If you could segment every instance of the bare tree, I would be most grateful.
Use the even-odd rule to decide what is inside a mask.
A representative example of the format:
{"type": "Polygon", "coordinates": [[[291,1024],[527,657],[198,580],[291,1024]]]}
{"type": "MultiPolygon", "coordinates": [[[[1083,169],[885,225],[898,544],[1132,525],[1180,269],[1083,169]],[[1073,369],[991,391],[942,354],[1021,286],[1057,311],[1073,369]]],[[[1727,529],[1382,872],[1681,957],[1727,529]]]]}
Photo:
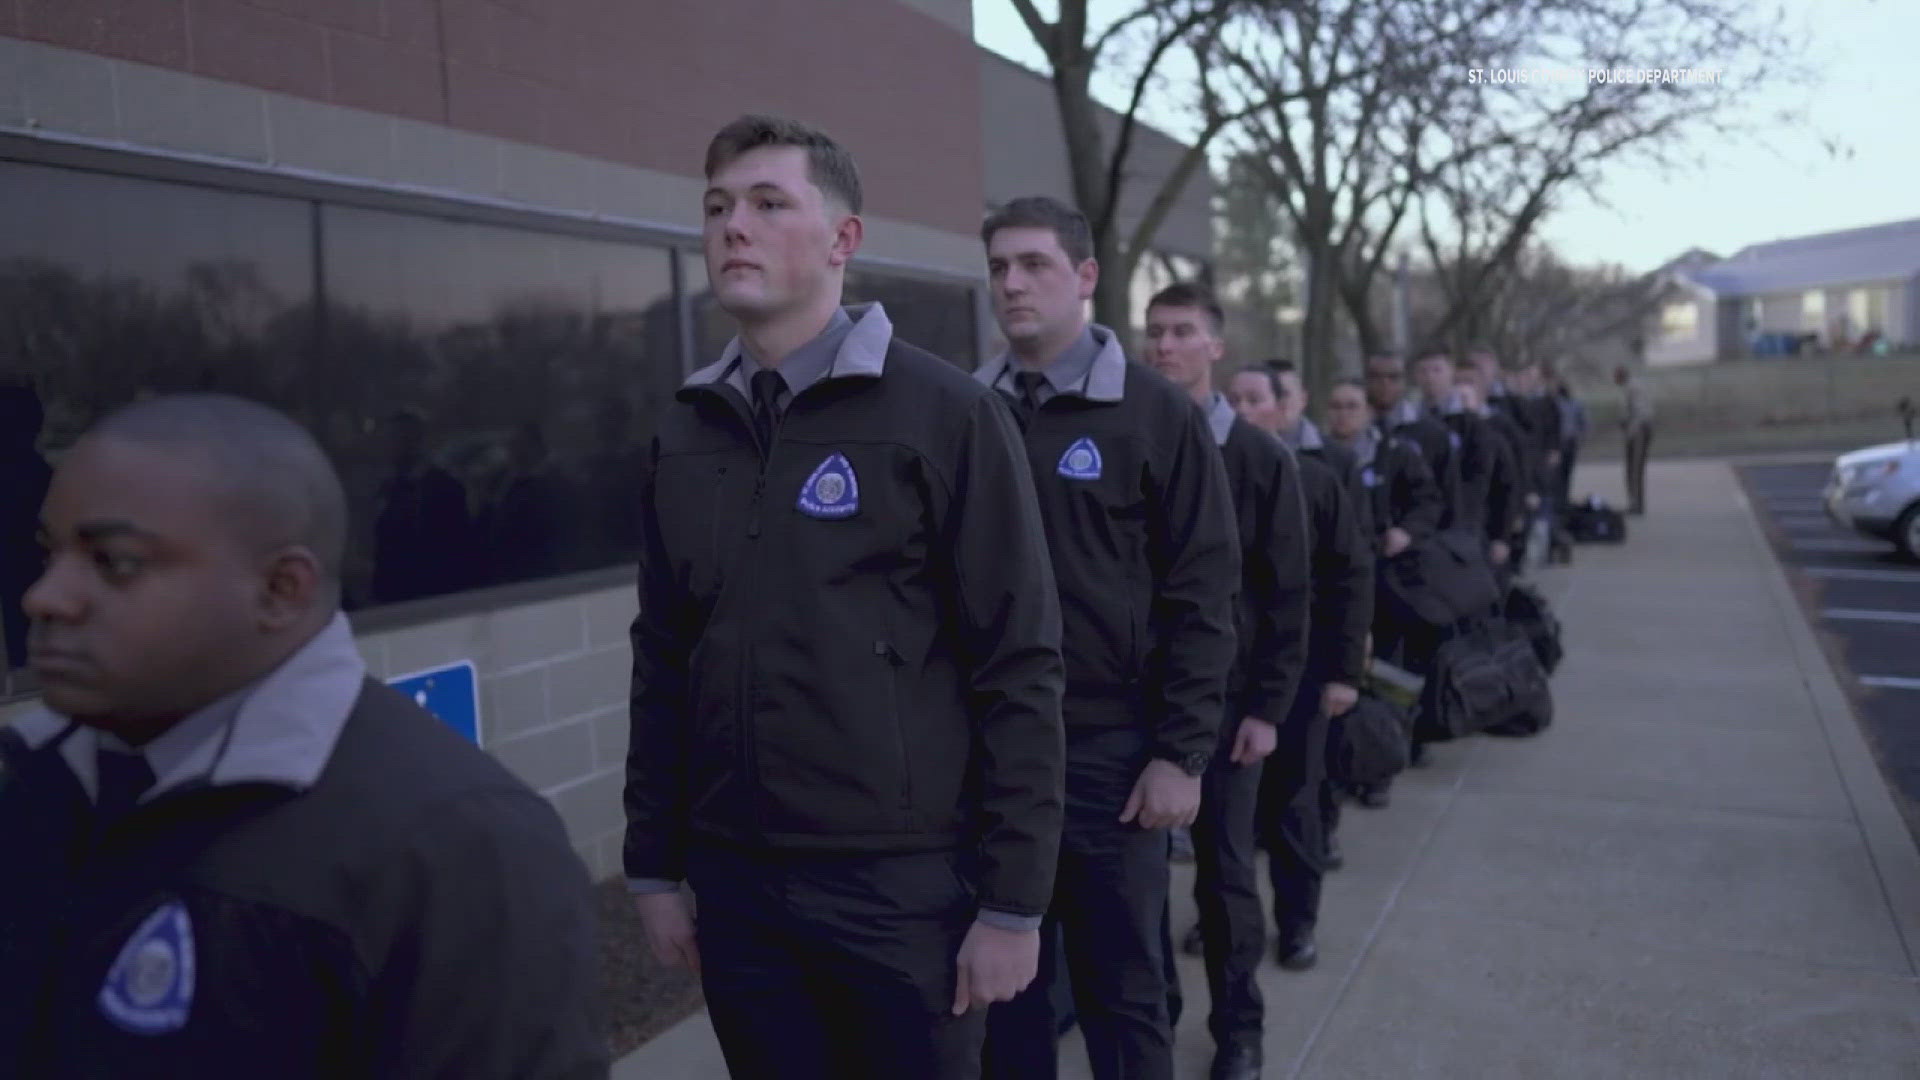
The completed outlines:
{"type": "Polygon", "coordinates": [[[1289,335],[1280,313],[1296,301],[1293,279],[1296,269],[1285,211],[1269,187],[1258,162],[1241,153],[1230,158],[1216,181],[1215,213],[1219,228],[1216,249],[1216,277],[1219,294],[1244,360],[1271,358],[1291,351],[1289,335]]]}
{"type": "Polygon", "coordinates": [[[1064,133],[1075,202],[1090,221],[1102,274],[1095,299],[1096,319],[1122,330],[1129,325],[1129,285],[1161,226],[1189,181],[1206,165],[1208,149],[1222,131],[1245,114],[1249,105],[1230,106],[1213,89],[1209,72],[1219,36],[1237,11],[1257,0],[1143,0],[1131,12],[1098,29],[1090,23],[1089,0],[1058,0],[1058,17],[1049,22],[1031,0],[1012,1],[1046,58],[1064,133]],[[1128,185],[1140,179],[1131,166],[1143,106],[1151,92],[1171,90],[1165,71],[1171,56],[1192,53],[1197,79],[1181,90],[1194,120],[1190,141],[1171,171],[1157,180],[1137,221],[1124,227],[1119,210],[1128,185]],[[1130,65],[1131,90],[1110,146],[1101,123],[1101,107],[1093,96],[1092,79],[1100,67],[1121,64],[1121,53],[1129,47],[1138,54],[1130,65]]]}

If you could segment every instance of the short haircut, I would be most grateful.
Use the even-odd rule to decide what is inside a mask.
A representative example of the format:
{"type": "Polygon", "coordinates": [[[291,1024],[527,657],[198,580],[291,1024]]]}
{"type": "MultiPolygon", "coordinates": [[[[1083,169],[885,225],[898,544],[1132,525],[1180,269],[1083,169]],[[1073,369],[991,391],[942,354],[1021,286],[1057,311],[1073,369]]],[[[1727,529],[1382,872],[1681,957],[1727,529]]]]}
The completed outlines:
{"type": "Polygon", "coordinates": [[[87,432],[86,438],[106,438],[144,446],[193,452],[205,459],[208,485],[225,490],[235,510],[222,524],[262,553],[296,543],[313,552],[330,596],[337,601],[346,545],[347,509],[343,486],[329,458],[310,434],[291,418],[265,405],[222,393],[163,394],[116,410],[87,432]]]}
{"type": "Polygon", "coordinates": [[[1280,376],[1281,372],[1271,364],[1264,365],[1252,365],[1244,367],[1234,373],[1234,377],[1245,375],[1258,376],[1268,385],[1270,393],[1277,399],[1281,396],[1280,376]]]}
{"type": "Polygon", "coordinates": [[[1351,377],[1343,377],[1335,380],[1331,385],[1330,391],[1342,388],[1348,388],[1359,392],[1364,396],[1366,392],[1366,387],[1363,380],[1351,377]]]}
{"type": "Polygon", "coordinates": [[[1435,351],[1415,358],[1413,362],[1417,365],[1436,360],[1444,362],[1453,367],[1455,363],[1453,358],[1444,352],[1435,351]]]}
{"type": "Polygon", "coordinates": [[[1275,375],[1298,372],[1297,366],[1293,361],[1282,358],[1275,358],[1265,362],[1264,367],[1275,375]]]}
{"type": "Polygon", "coordinates": [[[1008,228],[1039,228],[1051,230],[1070,261],[1077,266],[1094,257],[1092,229],[1086,217],[1078,210],[1056,199],[1045,196],[1028,196],[1015,199],[989,214],[981,228],[982,244],[990,244],[995,233],[1008,228]]]}
{"type": "Polygon", "coordinates": [[[1162,289],[1151,298],[1148,304],[1149,310],[1156,307],[1198,308],[1208,315],[1216,336],[1225,330],[1225,312],[1212,291],[1205,286],[1197,283],[1180,282],[1172,284],[1162,289]]]}
{"type": "Polygon", "coordinates": [[[745,115],[723,127],[709,143],[705,161],[705,175],[708,180],[748,152],[765,147],[796,147],[806,151],[809,164],[809,177],[822,192],[845,207],[850,213],[860,214],[863,204],[862,186],[855,161],[848,151],[824,132],[800,121],[768,115],[745,115]]]}
{"type": "Polygon", "coordinates": [[[1404,360],[1399,356],[1391,354],[1377,354],[1366,358],[1363,363],[1363,371],[1377,364],[1390,364],[1397,371],[1404,372],[1406,367],[1404,360]]]}

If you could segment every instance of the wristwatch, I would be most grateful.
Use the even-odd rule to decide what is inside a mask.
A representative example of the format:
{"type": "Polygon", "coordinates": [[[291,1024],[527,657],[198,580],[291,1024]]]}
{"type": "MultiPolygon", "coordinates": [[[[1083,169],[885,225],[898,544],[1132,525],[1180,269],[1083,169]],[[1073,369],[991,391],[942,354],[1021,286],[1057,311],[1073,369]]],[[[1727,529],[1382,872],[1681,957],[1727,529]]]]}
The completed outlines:
{"type": "Polygon", "coordinates": [[[1182,755],[1166,752],[1159,754],[1160,759],[1170,762],[1180,768],[1187,776],[1195,778],[1202,777],[1209,767],[1212,755],[1204,751],[1198,751],[1182,755]]]}

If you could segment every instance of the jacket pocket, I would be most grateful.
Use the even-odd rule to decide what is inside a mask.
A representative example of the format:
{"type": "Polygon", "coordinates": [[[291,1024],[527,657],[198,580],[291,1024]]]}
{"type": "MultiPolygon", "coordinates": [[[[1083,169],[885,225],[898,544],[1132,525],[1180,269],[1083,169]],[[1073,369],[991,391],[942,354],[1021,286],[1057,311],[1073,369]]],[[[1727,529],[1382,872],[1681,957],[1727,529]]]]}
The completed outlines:
{"type": "Polygon", "coordinates": [[[886,704],[895,749],[894,764],[898,771],[898,808],[911,813],[913,809],[912,753],[907,731],[901,683],[906,662],[905,658],[890,640],[877,640],[874,644],[874,655],[885,665],[884,682],[887,697],[886,704]]]}

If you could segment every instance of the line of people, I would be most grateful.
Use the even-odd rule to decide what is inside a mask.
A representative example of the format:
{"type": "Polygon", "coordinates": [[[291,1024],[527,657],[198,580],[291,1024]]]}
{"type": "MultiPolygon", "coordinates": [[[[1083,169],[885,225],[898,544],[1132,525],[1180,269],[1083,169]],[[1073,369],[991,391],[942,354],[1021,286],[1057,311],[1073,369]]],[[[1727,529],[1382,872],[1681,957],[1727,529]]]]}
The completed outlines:
{"type": "MultiPolygon", "coordinates": [[[[1250,423],[1213,381],[1226,353],[1220,308],[1199,286],[1173,286],[1148,305],[1144,365],[1086,314],[1100,275],[1086,218],[1049,197],[1019,198],[990,214],[982,230],[993,311],[1010,349],[968,379],[895,337],[880,306],[841,309],[842,272],[861,239],[857,170],[825,134],[787,121],[751,117],[721,132],[708,156],[706,253],[717,297],[742,328],[716,364],[693,375],[656,435],[645,479],[625,868],[655,949],[701,970],[710,1016],[734,1076],[1054,1077],[1067,997],[1097,1078],[1170,1078],[1173,1070],[1169,830],[1194,825],[1217,1077],[1258,1077],[1263,1009],[1255,973],[1266,951],[1256,847],[1271,849],[1281,956],[1292,967],[1311,963],[1320,876],[1328,866],[1325,747],[1333,719],[1355,700],[1370,629],[1382,656],[1431,646],[1374,608],[1376,567],[1438,534],[1465,535],[1503,565],[1525,549],[1539,456],[1477,397],[1483,370],[1431,359],[1430,409],[1407,401],[1398,364],[1370,363],[1370,382],[1333,390],[1328,431],[1250,423]],[[1461,497],[1462,469],[1482,498],[1461,497]]],[[[1299,380],[1261,369],[1276,400],[1299,380]]]]}

